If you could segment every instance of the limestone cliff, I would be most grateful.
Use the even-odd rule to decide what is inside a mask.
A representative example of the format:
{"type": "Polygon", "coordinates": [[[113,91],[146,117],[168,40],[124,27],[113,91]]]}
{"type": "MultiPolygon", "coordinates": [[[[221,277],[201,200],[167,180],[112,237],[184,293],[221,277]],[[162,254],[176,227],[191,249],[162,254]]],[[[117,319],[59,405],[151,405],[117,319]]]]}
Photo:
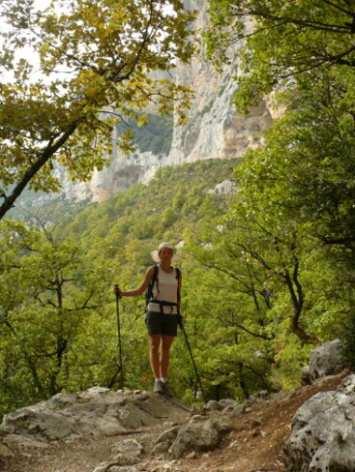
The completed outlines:
{"type": "MultiPolygon", "coordinates": [[[[190,65],[178,65],[175,74],[175,81],[191,87],[194,92],[188,123],[184,126],[178,126],[176,116],[170,122],[152,115],[151,123],[144,128],[136,129],[137,151],[128,157],[114,149],[110,166],[103,171],[95,173],[90,183],[66,187],[66,195],[76,198],[87,198],[97,201],[101,201],[136,182],[140,181],[147,182],[159,167],[167,165],[176,165],[201,159],[218,158],[222,159],[240,157],[248,148],[258,146],[264,129],[271,124],[271,116],[265,102],[253,109],[250,115],[246,117],[239,114],[232,103],[232,97],[236,87],[235,76],[238,71],[238,51],[233,51],[235,59],[233,64],[225,68],[222,73],[215,71],[212,65],[207,62],[202,45],[190,65]]],[[[203,28],[208,22],[207,0],[185,0],[185,7],[199,11],[195,26],[197,31],[203,28]]],[[[119,131],[115,129],[113,135],[114,142],[119,131]]]]}

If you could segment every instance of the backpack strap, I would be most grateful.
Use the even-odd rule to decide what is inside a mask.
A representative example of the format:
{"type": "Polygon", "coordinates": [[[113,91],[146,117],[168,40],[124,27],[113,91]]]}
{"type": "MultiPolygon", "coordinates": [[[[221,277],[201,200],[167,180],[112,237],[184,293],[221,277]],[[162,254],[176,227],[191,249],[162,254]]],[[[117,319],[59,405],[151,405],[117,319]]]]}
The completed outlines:
{"type": "Polygon", "coordinates": [[[146,292],[146,306],[147,306],[150,300],[153,299],[153,292],[154,284],[156,284],[158,292],[159,292],[159,282],[158,277],[159,267],[157,264],[153,266],[153,271],[152,276],[147,289],[146,292]]]}
{"type": "Polygon", "coordinates": [[[177,300],[178,314],[180,314],[180,305],[181,299],[180,290],[181,276],[181,272],[179,268],[175,268],[176,274],[176,278],[178,283],[177,284],[177,300]]]}

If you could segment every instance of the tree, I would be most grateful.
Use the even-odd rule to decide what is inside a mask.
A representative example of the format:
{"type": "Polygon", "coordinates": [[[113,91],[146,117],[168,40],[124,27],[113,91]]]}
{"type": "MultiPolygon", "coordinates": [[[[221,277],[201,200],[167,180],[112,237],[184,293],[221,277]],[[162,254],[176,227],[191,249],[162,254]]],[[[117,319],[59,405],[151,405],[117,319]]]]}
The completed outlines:
{"type": "Polygon", "coordinates": [[[238,105],[245,106],[260,99],[265,93],[269,93],[276,87],[290,86],[301,76],[320,69],[337,67],[343,70],[355,67],[355,6],[351,0],[307,0],[302,2],[279,0],[210,0],[210,25],[205,36],[210,57],[220,64],[229,59],[226,52],[238,44],[244,45],[241,63],[242,73],[239,77],[238,105]]]}
{"type": "MultiPolygon", "coordinates": [[[[112,124],[125,123],[128,119],[141,125],[147,121],[143,111],[152,104],[159,113],[168,113],[174,106],[183,121],[189,95],[188,89],[159,76],[160,72],[173,70],[177,61],[187,62],[193,52],[190,24],[194,15],[184,9],[182,0],[100,0],[94,3],[82,0],[55,2],[45,11],[35,10],[31,0],[21,2],[6,0],[0,5],[0,15],[7,26],[2,34],[2,50],[0,54],[0,71],[13,74],[12,80],[3,80],[0,86],[0,130],[2,162],[0,172],[1,193],[0,220],[7,213],[27,185],[35,190],[54,191],[60,189],[60,179],[55,162],[67,169],[73,179],[87,180],[94,167],[101,169],[105,162],[105,152],[109,150],[112,124]],[[21,48],[29,45],[40,56],[39,75],[29,58],[21,57],[21,48]]],[[[120,136],[120,146],[127,151],[132,149],[130,128],[120,136]]]]}
{"type": "Polygon", "coordinates": [[[272,92],[276,100],[276,105],[284,108],[284,118],[275,124],[268,136],[263,150],[259,155],[260,163],[253,162],[253,172],[264,172],[264,177],[271,181],[270,194],[278,187],[278,200],[275,193],[273,199],[276,206],[288,207],[288,214],[284,217],[312,224],[311,232],[326,244],[341,245],[350,250],[350,264],[354,259],[354,234],[355,214],[352,202],[354,198],[354,138],[355,116],[354,104],[355,82],[355,4],[346,0],[322,0],[299,2],[248,0],[237,2],[233,0],[218,2],[210,0],[211,24],[206,36],[210,57],[221,63],[228,61],[227,55],[217,58],[222,47],[231,49],[242,40],[241,63],[241,72],[238,77],[238,90],[235,97],[236,105],[243,110],[272,92]],[[252,29],[247,21],[251,17],[253,21],[252,29]]]}
{"type": "Polygon", "coordinates": [[[105,310],[104,306],[107,302],[107,291],[111,281],[111,274],[108,261],[103,262],[98,253],[94,259],[87,257],[79,241],[67,238],[63,239],[48,228],[34,229],[17,222],[5,221],[2,225],[0,236],[2,244],[2,252],[0,260],[0,324],[2,332],[2,343],[0,351],[0,361],[2,373],[0,403],[3,403],[3,393],[7,391],[17,392],[11,404],[22,403],[25,399],[29,401],[45,398],[71,386],[78,387],[88,384],[75,382],[84,364],[86,380],[96,376],[90,372],[104,335],[108,341],[108,348],[101,360],[103,378],[112,365],[114,357],[110,348],[115,344],[111,329],[107,329],[106,322],[100,323],[100,319],[105,310]],[[93,339],[90,353],[78,345],[87,343],[84,333],[103,330],[105,325],[107,333],[93,339]],[[77,365],[71,360],[78,357],[77,365]]]}

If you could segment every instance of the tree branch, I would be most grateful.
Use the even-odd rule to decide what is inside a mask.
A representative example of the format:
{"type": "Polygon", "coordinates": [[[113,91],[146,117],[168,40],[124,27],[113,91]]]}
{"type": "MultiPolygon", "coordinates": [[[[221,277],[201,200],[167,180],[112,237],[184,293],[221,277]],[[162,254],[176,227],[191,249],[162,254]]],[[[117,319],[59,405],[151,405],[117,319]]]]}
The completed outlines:
{"type": "Polygon", "coordinates": [[[344,13],[351,16],[354,16],[355,14],[354,12],[345,8],[344,8],[337,4],[332,1],[328,0],[319,0],[322,2],[326,4],[327,4],[335,9],[344,13]]]}
{"type": "Polygon", "coordinates": [[[268,341],[272,341],[273,339],[273,337],[257,333],[254,332],[242,325],[234,321],[234,325],[238,328],[250,335],[254,337],[263,339],[268,341]]]}
{"type": "Polygon", "coordinates": [[[80,121],[78,120],[69,125],[67,129],[57,141],[56,143],[51,146],[50,145],[45,149],[41,155],[31,166],[25,173],[20,181],[16,184],[14,188],[8,197],[4,201],[0,207],[0,221],[4,216],[12,207],[14,202],[21,194],[27,185],[30,181],[37,173],[51,158],[64,143],[68,140],[70,136],[74,133],[78,126],[80,121]]]}
{"type": "MultiPolygon", "coordinates": [[[[149,42],[151,36],[149,33],[149,29],[151,26],[154,8],[153,10],[153,3],[151,0],[150,5],[150,14],[143,35],[143,39],[140,45],[136,54],[135,58],[131,64],[129,69],[125,74],[121,76],[115,72],[116,77],[112,75],[110,79],[115,83],[123,81],[128,79],[134,71],[140,60],[144,50],[149,42]]],[[[119,73],[123,69],[122,64],[119,69],[119,73]]]]}
{"type": "Polygon", "coordinates": [[[312,29],[344,34],[345,33],[353,34],[351,26],[345,25],[339,25],[327,23],[323,23],[315,21],[311,21],[301,20],[294,18],[286,16],[279,16],[259,10],[255,9],[251,9],[246,12],[241,12],[235,11],[235,15],[240,17],[247,16],[254,16],[263,18],[267,20],[275,21],[292,24],[298,26],[310,28],[312,29]]]}
{"type": "Polygon", "coordinates": [[[317,236],[326,244],[329,245],[338,245],[350,246],[352,242],[353,244],[355,241],[355,236],[339,237],[341,238],[333,237],[328,237],[320,235],[317,236]]]}

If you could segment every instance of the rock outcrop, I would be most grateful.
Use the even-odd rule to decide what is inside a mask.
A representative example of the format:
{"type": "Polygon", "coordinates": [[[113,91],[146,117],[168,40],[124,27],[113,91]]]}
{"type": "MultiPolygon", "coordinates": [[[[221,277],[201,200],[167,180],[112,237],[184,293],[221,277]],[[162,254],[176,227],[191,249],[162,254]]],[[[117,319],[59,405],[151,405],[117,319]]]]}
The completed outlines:
{"type": "Polygon", "coordinates": [[[176,407],[161,397],[144,392],[116,391],[100,387],[94,387],[86,391],[76,394],[59,393],[50,399],[28,407],[22,408],[4,416],[1,426],[1,431],[5,438],[5,444],[25,444],[29,442],[38,447],[51,441],[61,440],[68,441],[82,437],[93,437],[123,435],[132,430],[153,426],[160,423],[166,417],[171,421],[176,417],[181,418],[183,414],[181,408],[176,407]]]}
{"type": "Polygon", "coordinates": [[[293,422],[291,435],[284,447],[287,472],[355,472],[355,375],[350,375],[339,390],[318,393],[302,405],[295,416],[293,422]]]}
{"type": "Polygon", "coordinates": [[[94,387],[76,394],[66,393],[58,394],[48,400],[15,411],[4,416],[0,431],[0,468],[3,461],[17,453],[30,455],[35,451],[49,455],[54,448],[64,444],[69,445],[92,441],[110,441],[111,445],[104,462],[98,463],[89,470],[93,472],[133,472],[143,470],[149,470],[177,472],[176,461],[191,452],[197,454],[214,449],[233,428],[233,412],[226,413],[226,408],[234,408],[237,404],[232,400],[221,401],[219,405],[222,411],[212,411],[207,408],[199,415],[194,414],[186,407],[175,400],[166,398],[160,395],[143,391],[115,390],[99,387],[94,387]]]}
{"type": "MultiPolygon", "coordinates": [[[[207,60],[202,43],[199,52],[190,64],[177,66],[176,75],[177,82],[191,87],[195,94],[189,116],[189,123],[185,126],[174,126],[172,144],[169,156],[170,164],[176,164],[211,158],[225,158],[241,156],[247,148],[259,146],[262,132],[271,122],[271,115],[265,103],[261,103],[250,111],[248,116],[241,115],[236,111],[232,100],[236,89],[236,76],[238,72],[238,50],[231,52],[231,64],[225,67],[222,72],[217,72],[207,60]]],[[[195,26],[197,31],[203,30],[208,25],[208,3],[203,0],[185,0],[185,7],[199,11],[195,26]]]]}
{"type": "Polygon", "coordinates": [[[342,344],[339,338],[325,343],[313,350],[310,355],[309,366],[303,369],[302,374],[304,384],[311,383],[320,378],[329,375],[334,375],[340,372],[347,367],[347,363],[344,357],[342,344]]]}
{"type": "MultiPolygon", "coordinates": [[[[180,127],[176,116],[171,120],[165,120],[151,113],[150,122],[147,126],[135,129],[137,146],[135,152],[129,156],[122,154],[116,147],[118,128],[113,131],[113,150],[111,164],[103,171],[95,172],[90,182],[74,185],[66,185],[65,192],[70,198],[83,199],[90,199],[94,201],[102,201],[137,182],[148,182],[160,166],[177,165],[204,159],[219,158],[224,159],[240,157],[247,149],[259,146],[262,141],[262,133],[272,122],[272,108],[267,100],[251,110],[248,117],[238,113],[233,103],[233,96],[236,90],[236,75],[238,75],[238,50],[234,51],[232,63],[218,73],[207,59],[202,43],[199,52],[189,64],[178,64],[172,75],[176,82],[190,87],[194,93],[186,125],[180,127]]],[[[201,0],[184,0],[185,7],[198,11],[195,26],[197,31],[206,27],[208,20],[208,2],[201,0]]]]}
{"type": "Polygon", "coordinates": [[[233,195],[236,191],[236,182],[228,179],[223,181],[218,184],[212,189],[208,190],[210,194],[221,195],[233,195]]]}

